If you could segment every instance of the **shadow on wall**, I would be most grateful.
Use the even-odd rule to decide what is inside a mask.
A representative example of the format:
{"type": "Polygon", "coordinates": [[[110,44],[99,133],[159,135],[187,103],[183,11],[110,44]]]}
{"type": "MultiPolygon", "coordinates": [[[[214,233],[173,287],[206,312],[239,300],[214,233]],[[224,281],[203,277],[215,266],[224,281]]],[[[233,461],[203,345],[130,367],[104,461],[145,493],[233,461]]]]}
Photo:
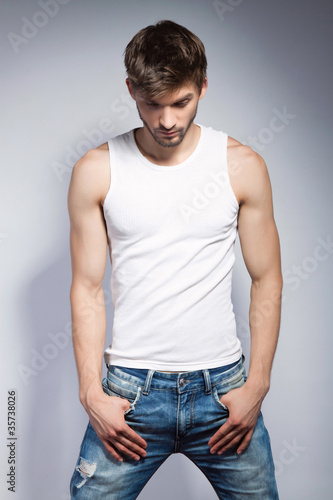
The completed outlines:
{"type": "Polygon", "coordinates": [[[24,332],[28,339],[29,350],[18,368],[25,390],[30,399],[30,411],[26,418],[30,430],[29,435],[23,436],[26,441],[25,449],[30,451],[30,455],[22,458],[23,463],[31,464],[25,487],[27,498],[39,498],[60,499],[62,493],[68,491],[69,477],[74,469],[84,430],[88,422],[88,418],[78,400],[78,381],[71,337],[71,317],[69,295],[71,276],[70,253],[66,250],[58,260],[45,269],[32,280],[20,303],[26,304],[27,310],[24,332]],[[57,482],[54,484],[54,474],[57,470],[57,482]],[[50,483],[54,491],[50,496],[50,483]]]}

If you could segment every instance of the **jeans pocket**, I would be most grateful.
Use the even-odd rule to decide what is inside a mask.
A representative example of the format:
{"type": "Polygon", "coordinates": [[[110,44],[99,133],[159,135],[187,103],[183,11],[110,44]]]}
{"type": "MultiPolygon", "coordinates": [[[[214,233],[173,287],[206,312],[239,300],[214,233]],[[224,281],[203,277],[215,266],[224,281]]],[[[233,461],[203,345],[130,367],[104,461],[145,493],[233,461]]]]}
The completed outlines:
{"type": "Polygon", "coordinates": [[[230,391],[234,389],[238,388],[244,385],[246,378],[246,373],[244,367],[242,368],[232,375],[233,376],[223,378],[223,375],[221,381],[216,383],[212,387],[212,395],[214,400],[219,408],[223,410],[224,412],[228,412],[228,408],[219,400],[230,391]]]}
{"type": "Polygon", "coordinates": [[[212,393],[211,393],[214,400],[214,401],[220,410],[221,410],[225,413],[228,414],[228,408],[220,401],[220,397],[224,396],[223,395],[223,394],[220,396],[217,390],[217,387],[215,386],[213,387],[212,388],[212,393]]]}
{"type": "Polygon", "coordinates": [[[133,412],[141,397],[142,392],[142,388],[139,386],[135,386],[124,381],[115,380],[112,374],[102,379],[102,386],[103,390],[107,395],[124,399],[130,401],[130,408],[125,411],[123,415],[127,415],[129,412],[133,412]]]}

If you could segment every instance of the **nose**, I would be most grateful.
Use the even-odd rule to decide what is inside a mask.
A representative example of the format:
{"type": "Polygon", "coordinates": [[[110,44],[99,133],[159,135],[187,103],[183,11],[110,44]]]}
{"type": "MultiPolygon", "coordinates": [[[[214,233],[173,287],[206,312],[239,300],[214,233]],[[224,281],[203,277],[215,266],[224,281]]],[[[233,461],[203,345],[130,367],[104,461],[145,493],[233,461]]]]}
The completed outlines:
{"type": "Polygon", "coordinates": [[[160,126],[167,130],[171,130],[176,124],[176,121],[173,112],[170,108],[166,106],[166,107],[162,109],[160,117],[160,126]]]}

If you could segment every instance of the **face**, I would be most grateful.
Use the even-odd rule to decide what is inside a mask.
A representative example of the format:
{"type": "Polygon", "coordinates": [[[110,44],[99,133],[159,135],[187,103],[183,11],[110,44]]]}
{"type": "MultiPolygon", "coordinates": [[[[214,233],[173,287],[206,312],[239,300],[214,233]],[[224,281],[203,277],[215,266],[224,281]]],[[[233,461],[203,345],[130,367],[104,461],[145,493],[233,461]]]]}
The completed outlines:
{"type": "Polygon", "coordinates": [[[195,85],[191,83],[185,86],[173,93],[167,94],[163,97],[151,99],[142,97],[139,93],[134,93],[130,90],[132,96],[136,101],[138,112],[144,126],[159,146],[168,148],[178,146],[183,140],[195,118],[197,112],[198,102],[204,95],[206,88],[206,83],[200,95],[195,85]]]}

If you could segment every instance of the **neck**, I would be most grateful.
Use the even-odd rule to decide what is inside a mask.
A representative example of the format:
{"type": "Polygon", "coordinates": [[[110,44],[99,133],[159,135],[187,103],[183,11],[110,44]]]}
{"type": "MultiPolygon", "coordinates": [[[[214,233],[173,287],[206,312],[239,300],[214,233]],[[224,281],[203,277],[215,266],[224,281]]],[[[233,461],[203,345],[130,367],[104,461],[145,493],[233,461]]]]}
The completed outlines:
{"type": "Polygon", "coordinates": [[[139,128],[134,131],[134,135],[136,143],[141,153],[151,162],[160,165],[170,166],[185,161],[188,156],[190,156],[195,149],[199,141],[201,131],[199,126],[193,123],[192,123],[189,128],[182,141],[179,145],[172,147],[163,147],[156,142],[149,131],[146,126],[139,128]]]}

